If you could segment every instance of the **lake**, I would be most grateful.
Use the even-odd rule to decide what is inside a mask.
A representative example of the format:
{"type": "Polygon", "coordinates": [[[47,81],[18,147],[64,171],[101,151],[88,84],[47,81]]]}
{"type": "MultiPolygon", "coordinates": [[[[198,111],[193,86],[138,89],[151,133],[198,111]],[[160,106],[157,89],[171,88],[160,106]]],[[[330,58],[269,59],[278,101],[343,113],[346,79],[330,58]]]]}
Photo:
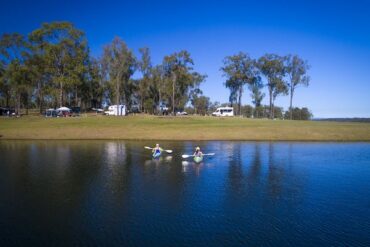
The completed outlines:
{"type": "Polygon", "coordinates": [[[164,155],[160,159],[152,160],[150,151],[142,147],[156,144],[149,141],[0,141],[0,246],[206,246],[370,246],[370,143],[230,142],[161,142],[162,147],[174,150],[173,155],[164,155]],[[215,156],[205,157],[201,164],[194,163],[191,158],[183,160],[180,154],[192,154],[196,145],[202,147],[204,153],[215,152],[215,156]]]}

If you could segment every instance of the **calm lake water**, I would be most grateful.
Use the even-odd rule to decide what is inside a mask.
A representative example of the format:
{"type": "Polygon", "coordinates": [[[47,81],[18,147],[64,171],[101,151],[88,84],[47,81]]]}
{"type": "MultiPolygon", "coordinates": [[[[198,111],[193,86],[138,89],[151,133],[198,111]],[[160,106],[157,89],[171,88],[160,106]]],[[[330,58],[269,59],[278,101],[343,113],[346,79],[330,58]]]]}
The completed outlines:
{"type": "Polygon", "coordinates": [[[230,142],[162,142],[162,147],[175,150],[172,156],[166,155],[158,160],[152,160],[150,152],[142,147],[155,144],[149,142],[89,141],[1,141],[0,146],[0,246],[212,246],[370,246],[370,143],[344,143],[230,142]],[[195,145],[200,145],[204,152],[216,152],[216,156],[204,158],[203,163],[183,162],[181,154],[191,154],[195,145]]]}

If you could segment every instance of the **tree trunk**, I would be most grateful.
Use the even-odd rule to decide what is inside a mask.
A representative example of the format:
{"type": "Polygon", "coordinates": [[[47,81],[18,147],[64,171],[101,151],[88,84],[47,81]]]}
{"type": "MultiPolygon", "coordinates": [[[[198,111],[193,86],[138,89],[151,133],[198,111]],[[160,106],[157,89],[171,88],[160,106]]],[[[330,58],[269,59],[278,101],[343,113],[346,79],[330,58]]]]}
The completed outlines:
{"type": "Polygon", "coordinates": [[[242,91],[242,87],[240,87],[239,92],[238,107],[239,114],[241,117],[241,105],[242,91]]]}
{"type": "Polygon", "coordinates": [[[144,96],[142,95],[144,95],[142,92],[141,97],[140,102],[141,100],[140,104],[141,112],[145,112],[144,101],[144,96]]]}
{"type": "Polygon", "coordinates": [[[269,99],[270,109],[269,118],[272,119],[273,113],[273,108],[272,110],[273,106],[273,100],[272,91],[273,90],[269,89],[269,99]]]}
{"type": "Polygon", "coordinates": [[[292,107],[293,93],[294,92],[293,88],[291,88],[290,97],[290,120],[292,120],[292,107]]]}
{"type": "Polygon", "coordinates": [[[9,103],[10,99],[8,98],[10,98],[9,94],[10,96],[9,90],[6,95],[6,107],[10,108],[9,107],[9,103]]]}
{"type": "MultiPolygon", "coordinates": [[[[161,91],[159,86],[158,94],[159,93],[158,97],[159,95],[159,109],[158,114],[160,114],[160,109],[162,102],[161,91]]],[[[157,109],[158,111],[158,108],[157,109]]]]}
{"type": "Polygon", "coordinates": [[[43,94],[39,95],[39,111],[41,115],[43,112],[43,101],[42,97],[43,99],[42,95],[43,94]]]}
{"type": "Polygon", "coordinates": [[[38,91],[37,89],[38,93],[39,107],[39,111],[41,115],[43,112],[43,97],[41,87],[41,82],[38,82],[38,91]]]}
{"type": "Polygon", "coordinates": [[[118,106],[120,103],[120,94],[119,89],[120,91],[119,82],[119,77],[117,77],[116,80],[116,105],[118,106]]]}
{"type": "Polygon", "coordinates": [[[175,89],[176,75],[177,74],[173,73],[173,77],[172,90],[172,102],[173,108],[172,106],[173,117],[175,114],[175,89]]]}
{"type": "Polygon", "coordinates": [[[78,90],[76,85],[75,92],[75,106],[78,106],[78,90]]]}
{"type": "Polygon", "coordinates": [[[28,96],[32,93],[27,92],[31,90],[29,90],[27,91],[26,100],[26,115],[30,114],[29,113],[29,108],[30,96],[28,96]]]}
{"type": "Polygon", "coordinates": [[[60,83],[60,87],[59,98],[59,104],[61,108],[63,105],[63,83],[60,83]]]}
{"type": "Polygon", "coordinates": [[[19,93],[17,93],[17,98],[16,102],[17,100],[16,106],[17,116],[20,116],[21,115],[20,112],[21,96],[21,94],[19,93]]]}
{"type": "Polygon", "coordinates": [[[129,79],[127,76],[124,76],[123,78],[122,93],[123,91],[122,100],[122,105],[125,105],[128,109],[129,105],[129,96],[131,96],[126,93],[129,91],[127,91],[129,79]]]}

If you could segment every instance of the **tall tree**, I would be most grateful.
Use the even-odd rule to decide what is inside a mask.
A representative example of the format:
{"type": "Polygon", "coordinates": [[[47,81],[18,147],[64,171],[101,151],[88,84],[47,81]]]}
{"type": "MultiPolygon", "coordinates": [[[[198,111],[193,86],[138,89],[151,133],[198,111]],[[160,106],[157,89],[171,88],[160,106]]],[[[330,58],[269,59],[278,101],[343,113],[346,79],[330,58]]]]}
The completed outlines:
{"type": "Polygon", "coordinates": [[[194,88],[196,89],[191,90],[189,95],[190,97],[190,102],[194,109],[194,113],[197,114],[198,114],[199,98],[202,97],[203,91],[198,88],[194,88]]]}
{"type": "Polygon", "coordinates": [[[194,110],[195,108],[195,113],[201,115],[206,115],[208,110],[210,106],[210,98],[202,95],[196,97],[193,102],[194,110]]]}
{"type": "Polygon", "coordinates": [[[115,37],[112,42],[104,47],[103,58],[104,71],[106,71],[106,75],[108,80],[113,86],[115,101],[117,105],[121,104],[121,94],[123,94],[123,103],[127,105],[130,102],[131,94],[130,78],[134,73],[136,69],[136,60],[131,50],[127,46],[124,41],[119,38],[120,37],[115,37]]]}
{"type": "Polygon", "coordinates": [[[34,85],[34,89],[36,96],[36,104],[38,105],[40,114],[42,114],[44,109],[45,96],[46,96],[48,91],[50,91],[53,87],[52,82],[52,78],[49,72],[46,55],[47,41],[39,37],[40,32],[35,33],[31,32],[28,37],[30,44],[31,53],[28,62],[28,66],[32,72],[32,77],[34,85]]]}
{"type": "Polygon", "coordinates": [[[1,79],[4,89],[7,90],[7,106],[9,103],[9,98],[13,96],[14,100],[16,113],[19,115],[20,113],[21,101],[21,94],[27,92],[27,88],[30,86],[29,79],[27,71],[26,63],[28,56],[29,50],[29,46],[26,39],[23,35],[16,33],[11,34],[5,34],[1,36],[0,41],[0,61],[2,69],[2,77],[1,79]]]}
{"type": "Polygon", "coordinates": [[[4,78],[5,73],[5,69],[6,67],[5,63],[1,60],[0,61],[0,97],[5,101],[0,103],[7,105],[5,106],[9,107],[9,101],[10,95],[9,84],[8,86],[5,76],[4,78]]]}
{"type": "Polygon", "coordinates": [[[284,80],[285,72],[286,74],[286,69],[284,65],[285,58],[275,54],[266,54],[258,59],[258,66],[262,74],[266,77],[267,81],[267,85],[269,93],[270,109],[269,108],[270,114],[270,118],[273,119],[274,117],[274,102],[277,96],[281,94],[287,94],[287,86],[284,80]]]}
{"type": "Polygon", "coordinates": [[[296,55],[289,55],[286,60],[287,64],[286,66],[287,68],[287,74],[289,78],[288,85],[290,93],[290,109],[289,107],[290,114],[290,118],[292,121],[292,106],[293,96],[296,88],[300,85],[307,87],[309,84],[310,78],[307,74],[308,69],[309,71],[310,66],[309,66],[307,61],[305,61],[298,56],[296,55]]]}
{"type": "Polygon", "coordinates": [[[263,85],[260,79],[256,79],[255,82],[250,85],[250,87],[252,102],[253,103],[255,107],[257,107],[261,106],[261,103],[263,99],[265,96],[265,94],[261,91],[263,87],[263,85]]]}
{"type": "Polygon", "coordinates": [[[149,92],[150,98],[154,99],[153,100],[154,108],[159,111],[158,107],[163,103],[163,99],[165,94],[166,83],[163,66],[161,64],[159,65],[153,66],[151,70],[152,78],[152,82],[149,87],[149,92]]]}
{"type": "Polygon", "coordinates": [[[259,76],[257,76],[255,81],[250,85],[250,87],[252,102],[254,104],[255,108],[254,113],[254,117],[258,117],[258,113],[257,109],[261,106],[261,103],[265,95],[261,90],[262,90],[263,86],[261,79],[259,76]]]}
{"type": "Polygon", "coordinates": [[[150,52],[149,48],[144,47],[146,48],[140,48],[139,51],[141,55],[141,58],[139,62],[138,60],[138,67],[142,75],[142,77],[139,82],[138,88],[139,90],[141,111],[143,112],[145,111],[144,102],[149,93],[150,88],[149,87],[151,78],[152,66],[151,61],[150,52]]]}
{"type": "Polygon", "coordinates": [[[174,53],[168,56],[165,56],[163,62],[163,68],[167,86],[166,90],[167,94],[171,100],[172,110],[173,116],[175,113],[175,108],[183,108],[189,99],[189,90],[193,88],[198,87],[201,82],[203,82],[206,76],[194,71],[192,66],[194,63],[191,57],[189,52],[184,50],[177,53],[174,53]]]}
{"type": "Polygon", "coordinates": [[[55,83],[58,90],[58,102],[59,106],[64,105],[66,92],[68,90],[77,92],[76,88],[81,84],[81,80],[87,71],[88,48],[86,38],[83,32],[75,28],[71,22],[53,22],[51,23],[43,23],[41,27],[31,33],[29,37],[34,46],[38,59],[42,59],[45,67],[44,73],[47,74],[51,82],[55,83]]]}
{"type": "Polygon", "coordinates": [[[255,61],[248,56],[250,55],[240,52],[237,54],[232,56],[228,56],[223,60],[224,66],[220,69],[223,71],[224,75],[227,79],[225,83],[225,86],[230,89],[230,101],[232,102],[235,100],[238,104],[238,114],[241,115],[241,101],[244,88],[245,85],[252,85],[256,79],[257,75],[258,75],[258,71],[255,65],[255,61]]]}
{"type": "Polygon", "coordinates": [[[103,79],[103,74],[101,60],[91,57],[89,60],[89,72],[81,88],[82,98],[86,105],[90,106],[88,107],[98,108],[102,107],[103,101],[104,93],[106,89],[105,81],[103,79]]]}

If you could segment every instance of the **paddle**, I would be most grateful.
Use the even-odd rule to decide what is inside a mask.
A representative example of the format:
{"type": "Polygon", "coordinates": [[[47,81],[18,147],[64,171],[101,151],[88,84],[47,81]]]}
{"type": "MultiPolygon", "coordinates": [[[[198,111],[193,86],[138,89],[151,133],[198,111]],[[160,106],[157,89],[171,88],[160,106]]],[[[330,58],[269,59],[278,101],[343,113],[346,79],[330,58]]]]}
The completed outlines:
{"type": "MultiPolygon", "coordinates": [[[[164,150],[164,149],[162,150],[168,153],[172,153],[174,151],[170,150],[164,150]]],[[[146,146],[143,148],[152,150],[155,149],[150,147],[146,146]]]]}
{"type": "MultiPolygon", "coordinates": [[[[182,158],[186,158],[193,157],[196,155],[184,155],[186,154],[182,155],[182,158]]],[[[202,156],[212,156],[216,154],[214,153],[210,153],[206,154],[202,154],[202,156]]]]}

